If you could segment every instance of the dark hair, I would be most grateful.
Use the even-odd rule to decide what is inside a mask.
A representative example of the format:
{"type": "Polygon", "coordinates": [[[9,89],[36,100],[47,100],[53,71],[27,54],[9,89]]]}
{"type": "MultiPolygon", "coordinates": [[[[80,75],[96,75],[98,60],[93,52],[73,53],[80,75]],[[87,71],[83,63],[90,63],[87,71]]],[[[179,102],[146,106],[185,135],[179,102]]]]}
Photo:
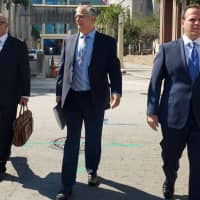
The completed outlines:
{"type": "Polygon", "coordinates": [[[200,11],[200,5],[198,4],[192,4],[187,6],[183,9],[182,14],[182,19],[185,19],[185,13],[186,13],[188,9],[193,8],[199,9],[200,11]]]}

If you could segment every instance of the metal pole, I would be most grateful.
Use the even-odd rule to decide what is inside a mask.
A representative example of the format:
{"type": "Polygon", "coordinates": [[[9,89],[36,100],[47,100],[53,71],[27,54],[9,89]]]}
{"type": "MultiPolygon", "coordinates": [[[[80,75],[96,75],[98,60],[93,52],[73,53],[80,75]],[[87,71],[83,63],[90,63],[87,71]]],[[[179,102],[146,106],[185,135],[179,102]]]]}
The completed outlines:
{"type": "Polygon", "coordinates": [[[117,47],[118,57],[120,61],[122,69],[123,68],[124,68],[123,58],[124,50],[123,42],[123,38],[124,32],[123,34],[124,25],[124,21],[123,17],[124,19],[122,12],[120,15],[119,13],[118,20],[118,40],[117,47]]]}

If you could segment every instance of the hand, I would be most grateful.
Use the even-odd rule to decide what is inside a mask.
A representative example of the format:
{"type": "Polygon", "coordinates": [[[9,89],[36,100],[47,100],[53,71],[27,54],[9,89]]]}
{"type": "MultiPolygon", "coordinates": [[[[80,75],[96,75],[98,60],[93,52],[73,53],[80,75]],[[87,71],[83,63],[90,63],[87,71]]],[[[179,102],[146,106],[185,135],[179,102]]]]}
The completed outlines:
{"type": "Polygon", "coordinates": [[[112,109],[113,109],[119,105],[120,103],[120,98],[121,98],[119,94],[115,93],[114,92],[111,96],[111,101],[110,105],[112,109]]]}
{"type": "Polygon", "coordinates": [[[22,97],[21,98],[19,104],[23,105],[27,105],[27,104],[29,100],[28,98],[22,97]]]}
{"type": "Polygon", "coordinates": [[[157,131],[159,126],[158,121],[158,116],[156,115],[150,115],[148,116],[147,114],[147,122],[150,127],[154,130],[157,131]]]}
{"type": "Polygon", "coordinates": [[[59,103],[61,102],[61,96],[56,96],[56,102],[59,103]]]}

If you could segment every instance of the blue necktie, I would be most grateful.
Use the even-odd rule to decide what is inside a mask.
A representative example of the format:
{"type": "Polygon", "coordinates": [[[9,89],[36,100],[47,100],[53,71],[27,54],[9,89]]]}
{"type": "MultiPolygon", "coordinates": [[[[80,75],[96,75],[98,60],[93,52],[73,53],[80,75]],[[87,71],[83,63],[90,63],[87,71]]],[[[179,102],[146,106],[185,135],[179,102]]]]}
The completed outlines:
{"type": "Polygon", "coordinates": [[[196,77],[197,78],[199,71],[199,58],[197,48],[195,43],[193,42],[189,44],[190,48],[192,49],[191,54],[189,57],[188,61],[190,76],[193,82],[194,80],[195,82],[196,77]]]}
{"type": "Polygon", "coordinates": [[[82,36],[81,37],[81,42],[79,48],[78,57],[79,55],[79,63],[80,65],[83,64],[85,56],[87,49],[87,40],[88,36],[84,35],[82,36]]]}

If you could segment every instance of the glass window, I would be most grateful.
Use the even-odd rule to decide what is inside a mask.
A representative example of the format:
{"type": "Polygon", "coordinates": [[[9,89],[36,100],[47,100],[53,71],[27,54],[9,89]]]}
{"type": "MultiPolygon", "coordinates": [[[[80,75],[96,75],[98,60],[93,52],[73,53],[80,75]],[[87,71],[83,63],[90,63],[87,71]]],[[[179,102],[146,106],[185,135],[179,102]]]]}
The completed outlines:
{"type": "Polygon", "coordinates": [[[76,4],[74,5],[78,4],[82,3],[82,4],[86,3],[86,4],[101,5],[103,4],[103,0],[69,0],[70,4],[76,4]]]}
{"type": "Polygon", "coordinates": [[[32,0],[32,2],[31,0],[32,4],[41,4],[42,2],[42,0],[32,0]]]}
{"type": "Polygon", "coordinates": [[[50,4],[59,5],[60,4],[61,5],[66,4],[67,0],[46,0],[46,4],[50,4]]]}
{"type": "Polygon", "coordinates": [[[42,25],[40,24],[34,24],[33,27],[38,31],[41,33],[42,29],[42,25]]]}
{"type": "Polygon", "coordinates": [[[45,24],[45,33],[50,34],[61,34],[66,33],[66,25],[65,24],[61,24],[55,23],[57,24],[45,24]]]}
{"type": "Polygon", "coordinates": [[[47,55],[60,55],[62,46],[62,41],[64,40],[60,39],[44,39],[44,53],[47,55]]]}

